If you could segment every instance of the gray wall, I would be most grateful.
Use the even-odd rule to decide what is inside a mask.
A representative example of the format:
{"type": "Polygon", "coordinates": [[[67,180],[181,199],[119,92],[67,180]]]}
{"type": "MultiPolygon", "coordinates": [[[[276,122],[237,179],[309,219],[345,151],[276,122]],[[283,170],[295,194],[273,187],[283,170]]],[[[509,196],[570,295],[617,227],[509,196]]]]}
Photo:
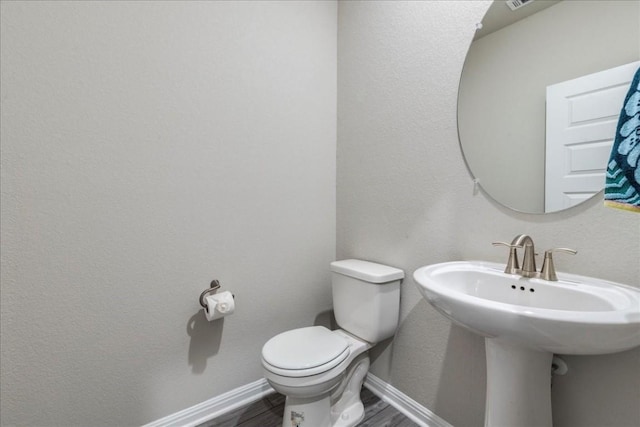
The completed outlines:
{"type": "Polygon", "coordinates": [[[141,425],[261,378],[259,351],[268,338],[283,330],[310,325],[331,307],[328,263],[335,258],[336,2],[7,2],[2,1],[1,26],[2,257],[1,262],[1,424],[33,426],[141,425]],[[236,295],[236,314],[216,323],[206,322],[196,298],[214,277],[236,295]]]}
{"type": "MultiPolygon", "coordinates": [[[[58,3],[2,2],[1,49],[2,248],[1,283],[1,425],[138,425],[161,417],[260,378],[259,353],[263,343],[279,331],[323,321],[331,304],[327,264],[335,256],[336,4],[327,2],[178,2],[58,3]],[[236,294],[237,313],[221,322],[205,323],[195,298],[214,276],[236,294]]],[[[481,339],[450,324],[421,299],[410,276],[418,266],[442,261],[475,258],[504,262],[505,254],[489,244],[525,231],[533,235],[540,249],[562,244],[580,249],[578,257],[558,259],[559,269],[639,285],[640,220],[632,214],[603,208],[599,199],[565,213],[542,216],[514,214],[473,193],[471,181],[456,143],[456,88],[467,47],[487,5],[480,2],[423,2],[342,2],[338,22],[338,258],[354,256],[399,266],[409,274],[403,285],[402,323],[395,341],[375,348],[373,371],[457,426],[481,425],[484,402],[484,347],[481,339]]],[[[555,418],[558,426],[638,425],[640,351],[597,357],[567,357],[571,372],[554,383],[555,418]]]]}
{"type": "MultiPolygon", "coordinates": [[[[544,212],[545,150],[545,98],[547,86],[635,61],[640,60],[640,30],[639,19],[640,1],[562,1],[551,7],[477,40],[472,44],[464,66],[459,101],[459,129],[467,160],[474,175],[492,197],[517,210],[525,212],[544,212]]],[[[507,9],[503,1],[497,5],[507,9]]]]}
{"type": "MultiPolygon", "coordinates": [[[[532,234],[539,250],[565,245],[580,250],[576,257],[558,257],[558,270],[593,276],[640,286],[640,217],[635,214],[603,207],[601,195],[567,212],[539,216],[514,213],[493,203],[481,192],[474,196],[471,178],[458,147],[456,127],[456,93],[463,62],[476,25],[489,5],[485,2],[407,2],[382,1],[376,2],[343,2],[339,3],[338,90],[338,151],[337,258],[357,257],[385,263],[404,269],[408,273],[402,287],[401,325],[394,342],[375,348],[372,371],[458,427],[482,425],[484,408],[485,360],[483,339],[450,324],[421,298],[410,275],[418,266],[453,260],[476,259],[506,262],[505,250],[491,247],[492,240],[508,240],[518,233],[532,234]]],[[[640,424],[640,349],[614,355],[566,357],[570,373],[555,379],[553,393],[555,426],[630,426],[640,424]]]]}

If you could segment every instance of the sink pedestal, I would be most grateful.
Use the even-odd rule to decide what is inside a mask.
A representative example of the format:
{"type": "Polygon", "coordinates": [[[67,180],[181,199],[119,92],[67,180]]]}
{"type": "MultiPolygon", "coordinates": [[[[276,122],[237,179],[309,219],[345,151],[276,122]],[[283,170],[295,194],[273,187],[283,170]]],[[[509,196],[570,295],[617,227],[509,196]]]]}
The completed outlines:
{"type": "Polygon", "coordinates": [[[551,404],[551,369],[553,353],[535,350],[510,342],[496,338],[485,338],[487,366],[487,379],[485,421],[485,427],[528,427],[532,426],[541,427],[552,427],[551,404]]]}

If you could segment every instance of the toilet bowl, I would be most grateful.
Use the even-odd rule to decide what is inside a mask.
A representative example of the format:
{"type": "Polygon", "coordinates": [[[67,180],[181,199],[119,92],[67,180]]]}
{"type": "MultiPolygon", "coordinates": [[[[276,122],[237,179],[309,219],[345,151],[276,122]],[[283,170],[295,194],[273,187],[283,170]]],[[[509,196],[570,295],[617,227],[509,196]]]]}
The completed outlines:
{"type": "Polygon", "coordinates": [[[286,396],[282,427],[352,427],[364,418],[364,408],[360,398],[360,391],[369,367],[368,351],[374,344],[392,336],[397,328],[399,311],[399,284],[404,275],[402,270],[361,260],[345,260],[331,263],[335,318],[341,329],[332,331],[322,326],[305,327],[284,332],[270,339],[262,349],[263,375],[275,390],[286,396]]]}
{"type": "Polygon", "coordinates": [[[301,422],[297,426],[348,426],[357,424],[364,417],[364,410],[359,397],[362,384],[369,367],[368,350],[372,345],[356,338],[341,330],[331,331],[321,326],[315,326],[286,332],[275,337],[264,346],[262,361],[264,376],[276,391],[286,396],[284,425],[295,426],[295,419],[306,420],[306,424],[301,422]],[[277,356],[289,349],[293,350],[290,354],[298,354],[295,350],[301,348],[303,341],[307,348],[300,353],[315,354],[311,363],[302,358],[287,357],[287,368],[282,367],[277,356]],[[278,347],[274,346],[274,340],[278,343],[278,347]],[[315,342],[306,341],[318,338],[315,342]]]}

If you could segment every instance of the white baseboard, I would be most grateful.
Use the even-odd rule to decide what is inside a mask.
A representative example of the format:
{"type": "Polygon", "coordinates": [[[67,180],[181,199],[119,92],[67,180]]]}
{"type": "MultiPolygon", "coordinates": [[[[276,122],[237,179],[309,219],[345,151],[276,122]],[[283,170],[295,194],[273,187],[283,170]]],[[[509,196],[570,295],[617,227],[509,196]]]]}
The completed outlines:
{"type": "Polygon", "coordinates": [[[264,378],[240,387],[178,412],[145,425],[142,427],[194,427],[243,406],[259,400],[267,395],[275,392],[264,378]]]}
{"type": "MultiPolygon", "coordinates": [[[[142,427],[193,427],[211,420],[245,405],[252,403],[261,399],[265,396],[276,392],[265,379],[260,379],[198,404],[145,425],[142,427]]],[[[453,427],[453,426],[394,387],[369,372],[363,385],[384,401],[388,403],[416,423],[423,427],[453,427]]]]}
{"type": "Polygon", "coordinates": [[[406,416],[414,422],[423,427],[454,427],[434,413],[394,387],[369,372],[363,385],[384,401],[388,403],[406,416]]]}

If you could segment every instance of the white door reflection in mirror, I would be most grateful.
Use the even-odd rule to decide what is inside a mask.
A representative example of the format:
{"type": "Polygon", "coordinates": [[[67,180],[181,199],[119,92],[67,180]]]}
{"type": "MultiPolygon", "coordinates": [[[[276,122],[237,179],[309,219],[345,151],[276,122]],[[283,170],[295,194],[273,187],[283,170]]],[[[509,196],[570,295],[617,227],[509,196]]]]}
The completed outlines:
{"type": "Polygon", "coordinates": [[[602,189],[605,178],[605,173],[621,107],[633,76],[640,65],[640,60],[632,63],[552,85],[547,87],[546,100],[545,212],[550,212],[572,207],[591,197],[602,189]]]}

